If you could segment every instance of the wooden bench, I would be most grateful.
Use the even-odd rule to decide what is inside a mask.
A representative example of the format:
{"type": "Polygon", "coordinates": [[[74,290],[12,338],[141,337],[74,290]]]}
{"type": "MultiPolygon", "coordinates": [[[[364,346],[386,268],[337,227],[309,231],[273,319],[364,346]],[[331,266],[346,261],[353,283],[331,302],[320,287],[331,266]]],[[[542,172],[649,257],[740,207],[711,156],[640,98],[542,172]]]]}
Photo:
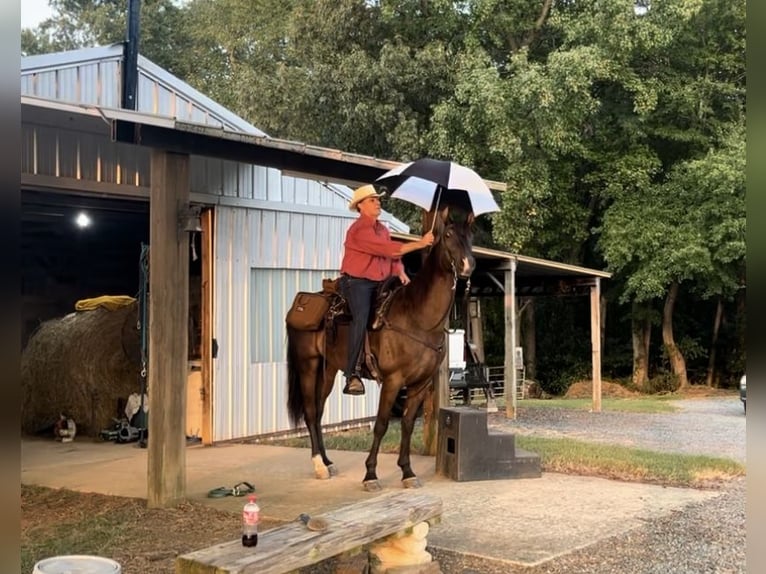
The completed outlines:
{"type": "MultiPolygon", "coordinates": [[[[412,564],[423,563],[422,554],[425,550],[428,525],[438,521],[442,512],[442,500],[437,497],[409,490],[386,494],[350,505],[320,516],[328,522],[328,528],[322,532],[311,531],[298,520],[260,533],[256,548],[244,548],[239,540],[224,543],[176,557],[176,574],[285,574],[344,554],[352,556],[373,545],[372,554],[378,550],[375,572],[386,572],[385,563],[393,564],[390,555],[402,556],[403,548],[414,547],[412,564]],[[387,548],[383,539],[388,539],[396,548],[387,548]],[[405,544],[407,536],[414,539],[405,544]]],[[[407,566],[407,556],[403,557],[396,566],[407,566]]]]}

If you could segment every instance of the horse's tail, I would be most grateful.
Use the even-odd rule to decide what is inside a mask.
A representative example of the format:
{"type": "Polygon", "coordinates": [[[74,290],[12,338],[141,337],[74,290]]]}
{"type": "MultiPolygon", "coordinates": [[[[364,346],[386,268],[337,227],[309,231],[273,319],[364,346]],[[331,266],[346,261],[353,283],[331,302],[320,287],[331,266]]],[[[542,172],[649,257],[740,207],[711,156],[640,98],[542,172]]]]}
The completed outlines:
{"type": "Polygon", "coordinates": [[[299,368],[300,360],[296,336],[300,334],[287,327],[287,368],[288,390],[288,397],[287,404],[288,414],[293,426],[297,426],[304,415],[304,399],[301,384],[301,380],[299,368]]]}

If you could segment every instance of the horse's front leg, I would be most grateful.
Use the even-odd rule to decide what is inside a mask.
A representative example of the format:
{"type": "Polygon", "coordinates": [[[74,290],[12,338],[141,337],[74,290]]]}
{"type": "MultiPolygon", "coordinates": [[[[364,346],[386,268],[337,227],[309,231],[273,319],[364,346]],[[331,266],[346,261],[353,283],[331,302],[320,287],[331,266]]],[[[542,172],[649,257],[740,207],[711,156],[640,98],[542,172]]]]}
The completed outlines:
{"type": "Polygon", "coordinates": [[[367,471],[363,481],[364,489],[371,492],[378,491],[382,489],[376,473],[377,465],[377,460],[380,444],[387,431],[393,404],[401,386],[390,380],[385,380],[382,385],[379,405],[373,432],[373,440],[372,445],[365,463],[367,471]]]}
{"type": "Polygon", "coordinates": [[[405,488],[418,488],[422,486],[420,481],[412,469],[410,460],[411,444],[411,439],[417,414],[426,393],[422,390],[415,391],[408,386],[408,394],[405,405],[405,409],[401,421],[401,438],[398,461],[397,463],[402,471],[402,483],[405,488]]]}

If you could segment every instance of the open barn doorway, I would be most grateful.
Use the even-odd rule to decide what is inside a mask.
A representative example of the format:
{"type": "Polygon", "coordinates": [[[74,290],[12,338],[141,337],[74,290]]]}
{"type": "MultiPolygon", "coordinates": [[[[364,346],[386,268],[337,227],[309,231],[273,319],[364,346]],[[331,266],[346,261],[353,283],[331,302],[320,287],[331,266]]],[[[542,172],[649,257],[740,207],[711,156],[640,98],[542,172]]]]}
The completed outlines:
{"type": "MultiPolygon", "coordinates": [[[[111,418],[119,418],[124,407],[112,394],[127,401],[127,388],[139,393],[141,386],[141,349],[146,347],[141,340],[139,303],[142,286],[141,259],[142,245],[151,252],[149,228],[150,206],[146,198],[109,197],[73,192],[35,190],[22,190],[21,231],[22,258],[21,275],[22,304],[21,317],[21,340],[25,364],[29,364],[31,353],[28,345],[51,323],[74,314],[77,301],[107,296],[124,296],[136,298],[136,304],[119,322],[120,333],[114,336],[118,351],[109,354],[109,361],[120,366],[113,375],[103,364],[82,392],[62,392],[75,384],[70,378],[88,379],[92,370],[85,363],[78,378],[78,365],[60,367],[61,361],[56,356],[38,355],[33,358],[38,376],[50,371],[57,382],[52,391],[63,393],[48,407],[30,406],[24,414],[23,429],[27,432],[43,431],[58,410],[78,411],[80,428],[88,435],[97,436],[111,418]],[[71,404],[75,395],[85,396],[84,404],[71,404]],[[120,389],[111,394],[104,389],[116,384],[120,389]]],[[[203,362],[203,354],[211,355],[212,336],[209,331],[211,323],[212,295],[203,288],[203,274],[212,274],[211,245],[212,213],[203,211],[199,231],[189,233],[189,366],[186,435],[201,439],[209,422],[210,365],[203,362]]],[[[66,353],[66,341],[57,341],[57,352],[73,357],[74,353],[66,353]]],[[[22,380],[23,386],[43,384],[33,380],[22,380]]],[[[95,339],[92,334],[78,332],[86,341],[95,339]]],[[[22,378],[33,379],[28,368],[22,372],[22,378]]],[[[108,336],[95,338],[107,341],[108,336]]]]}

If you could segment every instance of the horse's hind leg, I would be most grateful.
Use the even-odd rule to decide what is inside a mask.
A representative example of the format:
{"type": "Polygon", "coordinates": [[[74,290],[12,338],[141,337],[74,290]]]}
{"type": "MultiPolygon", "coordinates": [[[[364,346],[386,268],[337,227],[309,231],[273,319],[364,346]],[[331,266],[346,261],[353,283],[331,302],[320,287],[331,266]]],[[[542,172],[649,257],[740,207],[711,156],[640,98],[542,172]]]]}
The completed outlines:
{"type": "Polygon", "coordinates": [[[332,390],[337,370],[328,364],[318,370],[319,375],[324,377],[321,381],[317,381],[317,388],[321,389],[317,396],[316,437],[319,457],[313,457],[315,469],[318,478],[327,478],[338,474],[337,468],[327,455],[323,439],[323,434],[321,426],[321,421],[323,416],[324,408],[327,399],[332,390]],[[329,476],[325,476],[319,477],[317,468],[320,461],[322,466],[325,468],[329,476]]]}
{"type": "Polygon", "coordinates": [[[322,358],[309,359],[303,366],[304,375],[302,379],[304,402],[304,419],[309,435],[311,443],[311,455],[316,479],[328,479],[331,475],[329,467],[333,463],[327,459],[323,442],[321,423],[324,402],[326,395],[323,386],[324,379],[322,377],[324,373],[322,358]]]}

